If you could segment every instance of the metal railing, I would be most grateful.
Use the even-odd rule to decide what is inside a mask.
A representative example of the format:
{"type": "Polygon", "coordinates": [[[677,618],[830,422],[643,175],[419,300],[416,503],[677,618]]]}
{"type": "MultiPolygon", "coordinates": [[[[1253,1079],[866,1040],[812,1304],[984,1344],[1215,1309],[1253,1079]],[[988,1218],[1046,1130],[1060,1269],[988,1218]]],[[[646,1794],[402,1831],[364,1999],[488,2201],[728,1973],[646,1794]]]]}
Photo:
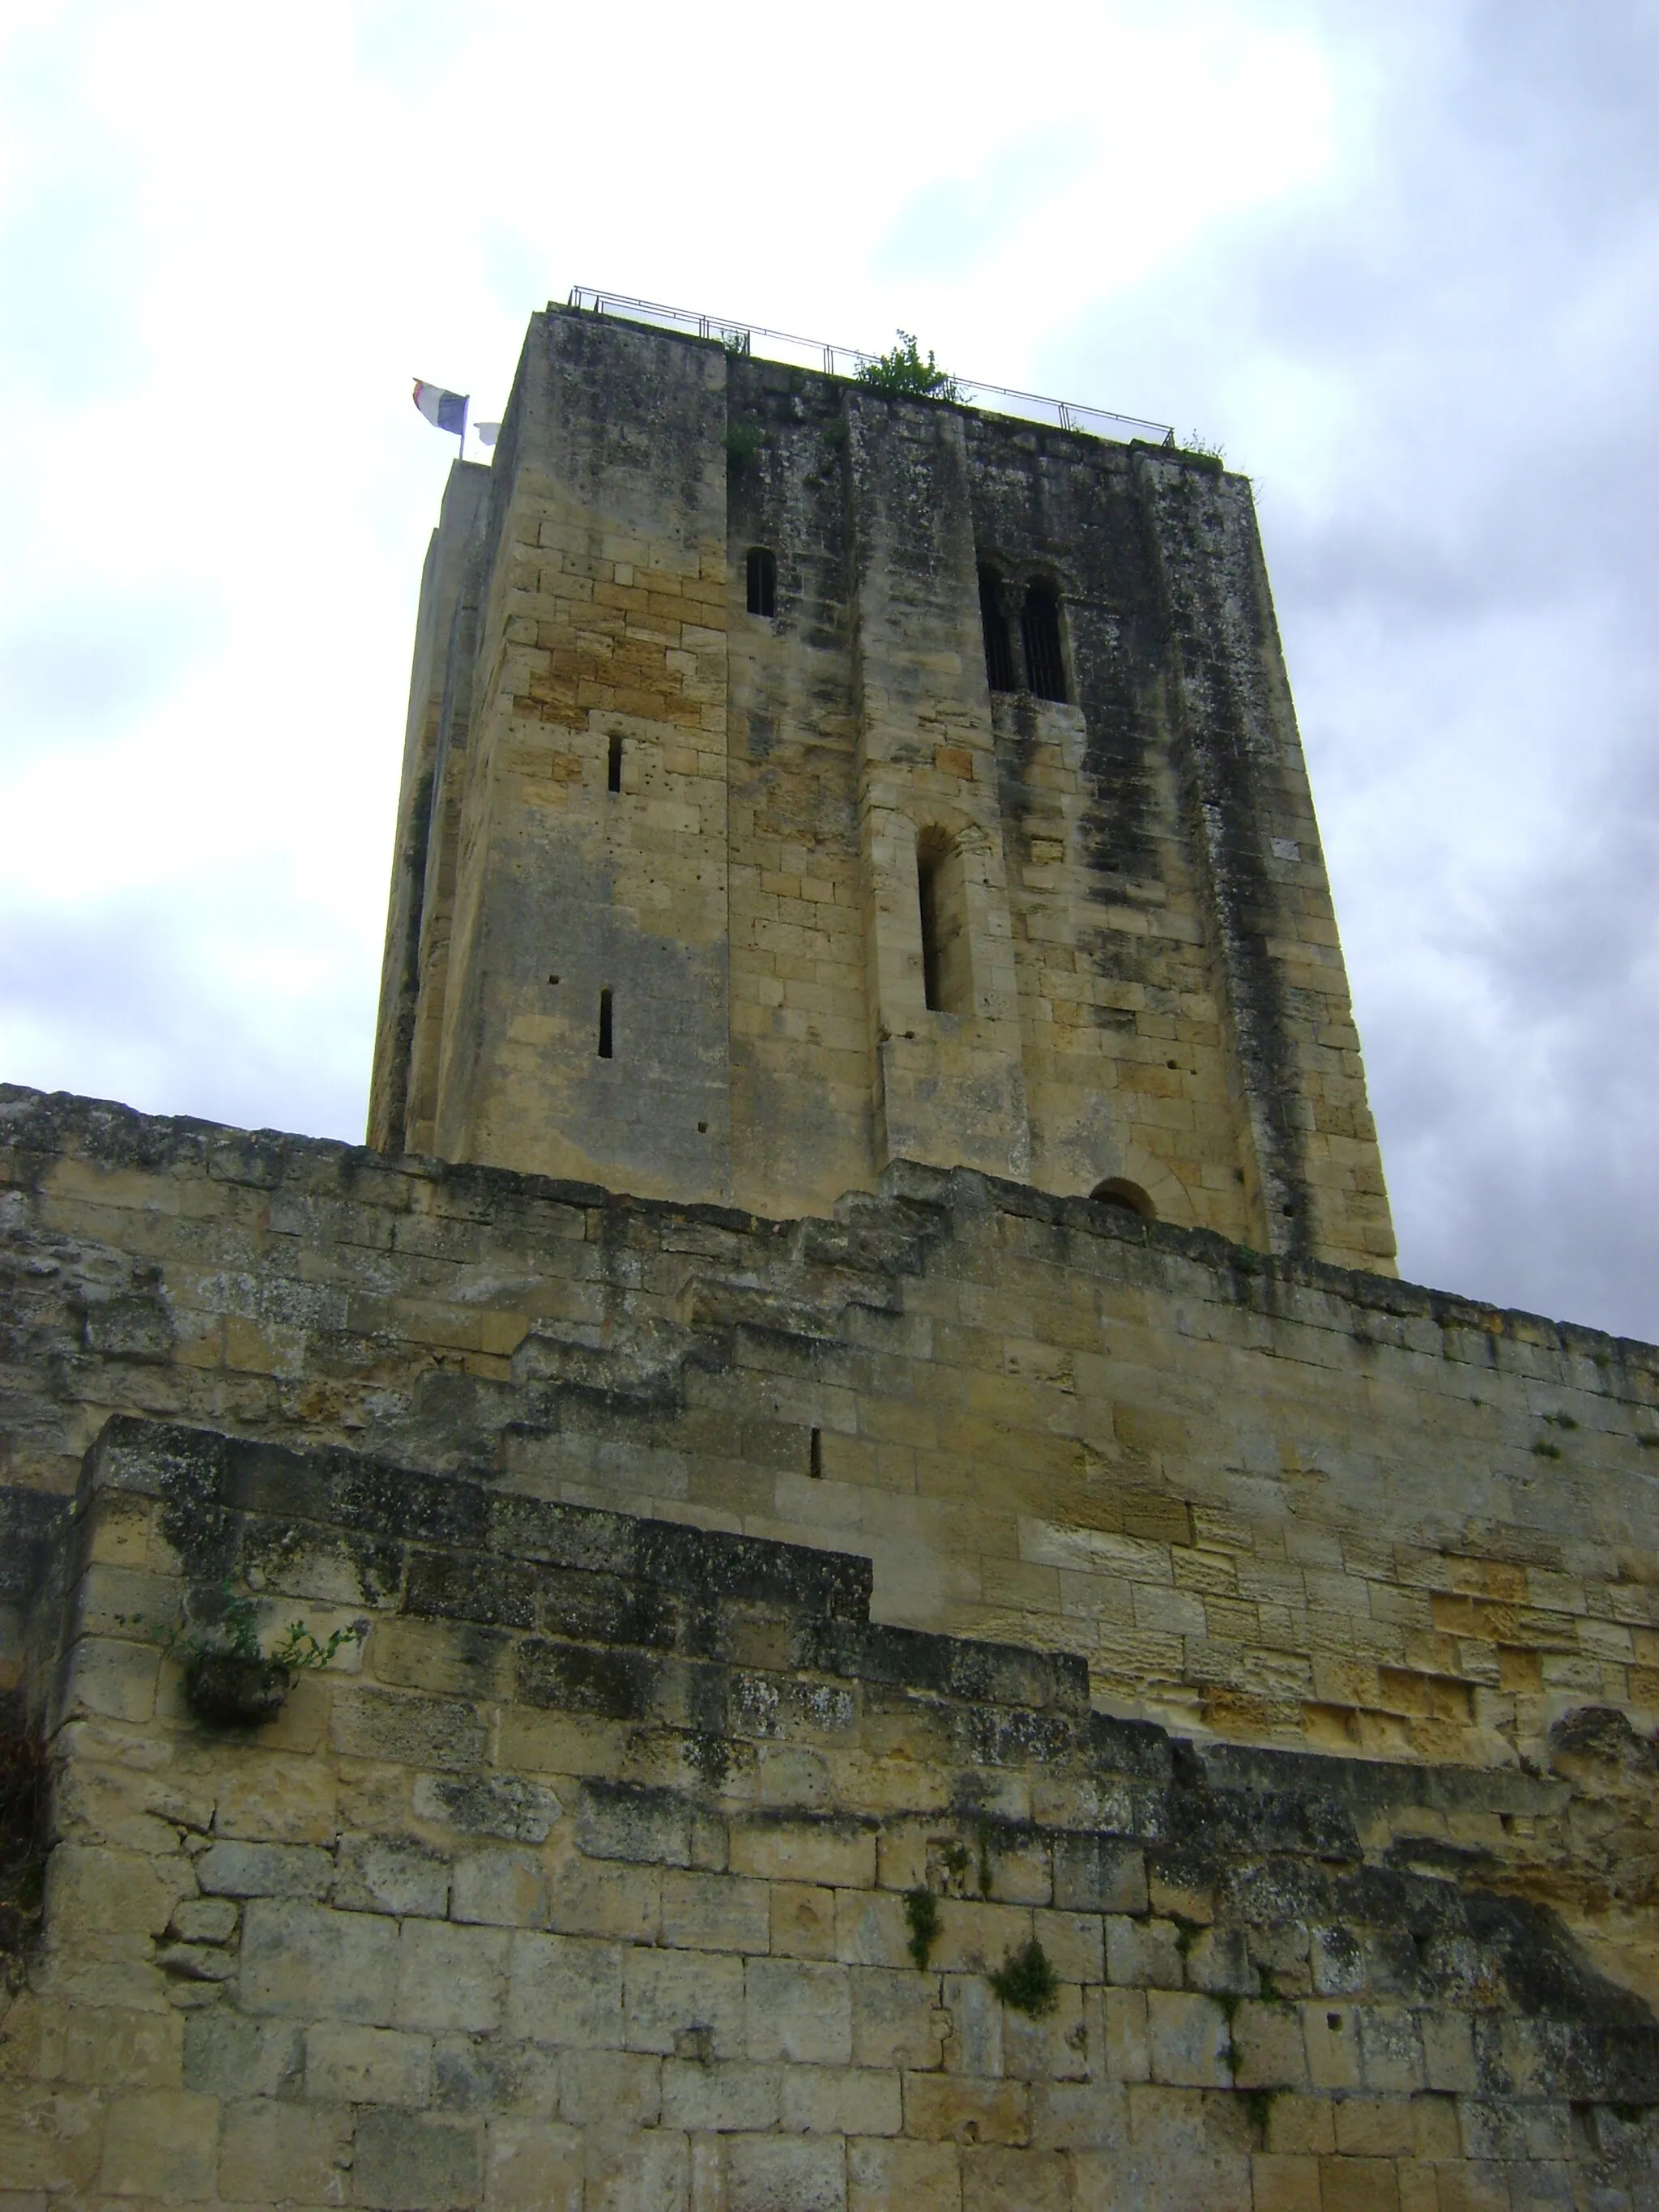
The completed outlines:
{"type": "MultiPolygon", "coordinates": [[[[753,354],[830,374],[854,377],[880,356],[736,321],[575,285],[568,295],[568,307],[715,340],[744,356],[753,354]]],[[[1172,443],[1175,436],[1170,425],[957,376],[954,380],[963,400],[981,409],[1121,441],[1147,438],[1172,443]]]]}

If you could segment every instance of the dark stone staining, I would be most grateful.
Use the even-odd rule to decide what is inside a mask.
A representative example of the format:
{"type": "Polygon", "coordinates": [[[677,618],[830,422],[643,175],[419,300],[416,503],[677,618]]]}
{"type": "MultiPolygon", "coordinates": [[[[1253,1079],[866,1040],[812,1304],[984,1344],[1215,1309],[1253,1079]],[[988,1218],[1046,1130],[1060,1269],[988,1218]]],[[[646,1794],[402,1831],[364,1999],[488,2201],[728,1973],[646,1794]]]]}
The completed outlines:
{"type": "Polygon", "coordinates": [[[592,1780],[582,1783],[576,1825],[578,1843],[587,1856],[684,1867],[692,1862],[693,1808],[676,1792],[641,1785],[592,1780]]]}
{"type": "Polygon", "coordinates": [[[536,1625],[536,1578],[528,1570],[474,1553],[419,1552],[410,1557],[402,1611],[413,1615],[527,1629],[536,1625]]]}
{"type": "Polygon", "coordinates": [[[534,1638],[520,1643],[515,1652],[515,1692],[526,1704],[620,1720],[642,1720],[651,1712],[659,1675],[658,1664],[640,1654],[622,1650],[597,1650],[578,1644],[558,1644],[534,1638]]]}

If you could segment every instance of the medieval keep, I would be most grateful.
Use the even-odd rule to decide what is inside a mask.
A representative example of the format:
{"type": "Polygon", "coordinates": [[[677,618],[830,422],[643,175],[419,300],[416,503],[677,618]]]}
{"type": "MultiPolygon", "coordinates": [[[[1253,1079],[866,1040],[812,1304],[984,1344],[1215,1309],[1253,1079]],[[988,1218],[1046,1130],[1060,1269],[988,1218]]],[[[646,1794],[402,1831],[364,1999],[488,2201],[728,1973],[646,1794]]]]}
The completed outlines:
{"type": "Polygon", "coordinates": [[[1534,2212],[1659,2206],[1659,1350],[1401,1282],[1341,957],[1247,483],[1202,453],[880,388],[761,356],[742,332],[580,305],[533,318],[493,465],[454,467],[422,583],[367,1147],[143,1115],[112,1103],[0,1087],[0,2212],[1534,2212]]]}

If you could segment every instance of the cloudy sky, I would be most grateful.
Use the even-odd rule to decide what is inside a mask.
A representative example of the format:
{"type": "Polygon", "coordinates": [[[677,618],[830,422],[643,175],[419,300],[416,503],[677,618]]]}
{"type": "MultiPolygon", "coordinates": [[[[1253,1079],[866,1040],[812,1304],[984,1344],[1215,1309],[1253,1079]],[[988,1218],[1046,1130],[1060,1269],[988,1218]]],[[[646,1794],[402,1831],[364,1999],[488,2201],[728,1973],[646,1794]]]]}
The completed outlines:
{"type": "Polygon", "coordinates": [[[1176,422],[1255,476],[1409,1276],[1659,1339],[1659,0],[1052,0],[1039,12],[841,0],[836,8],[306,0],[270,11],[181,0],[9,0],[0,37],[0,1076],[245,1123],[361,1136],[416,579],[452,447],[409,404],[414,375],[471,391],[479,414],[500,411],[529,311],[580,281],[870,347],[902,324],[961,372],[1176,422]]]}

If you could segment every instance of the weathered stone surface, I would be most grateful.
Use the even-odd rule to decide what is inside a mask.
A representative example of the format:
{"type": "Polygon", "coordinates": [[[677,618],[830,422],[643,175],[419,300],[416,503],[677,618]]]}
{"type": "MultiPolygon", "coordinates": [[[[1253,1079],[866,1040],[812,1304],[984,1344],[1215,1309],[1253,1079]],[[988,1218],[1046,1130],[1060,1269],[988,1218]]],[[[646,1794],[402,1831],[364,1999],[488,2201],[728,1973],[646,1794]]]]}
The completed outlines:
{"type": "MultiPolygon", "coordinates": [[[[398,2204],[599,2203],[862,2203],[912,2187],[921,2205],[1136,2205],[1641,2202],[1659,2163],[1659,2024],[1651,2009],[1650,1855],[1659,1760],[1615,1710],[1575,1712],[1540,1771],[1362,1761],[1192,1741],[1069,1710],[1040,1662],[918,1638],[916,1686],[896,1677],[894,1641],[847,1633],[845,1579],[744,1542],[742,1617],[675,1628],[690,1668],[672,1719],[513,1703],[514,1666],[472,1699],[392,1689],[380,1679],[382,1627],[403,1631],[403,1566],[390,1564],[352,1675],[316,1677],[313,1708],[261,1734],[206,1730],[177,1699],[141,1719],[77,1718],[60,1729],[60,1816],[37,1980],[8,2014],[0,2151],[47,2206],[98,2188],[112,2198],[398,2204]],[[853,1717],[758,1763],[749,1717],[823,1711],[830,1686],[853,1717]],[[1015,1966],[1035,1941],[1053,1980],[1025,2013],[1015,1966]],[[290,1841],[326,1805],[342,1823],[321,1840],[290,1841]]],[[[447,1522],[458,1556],[487,1534],[490,1513],[457,1481],[447,1502],[338,1452],[310,1460],[196,1431],[127,1424],[104,1439],[82,1498],[81,1572],[152,1538],[144,1517],[187,1490],[233,1574],[271,1551],[264,1506],[349,1516],[303,1522],[306,1557],[367,1539],[389,1564],[447,1522]]],[[[640,1562],[687,1592],[672,1535],[601,1516],[543,1537],[605,1547],[614,1590],[583,1618],[597,1657],[664,1615],[640,1562]]],[[[177,1545],[143,1571],[185,1590],[177,1545]]],[[[543,1634],[536,1619],[489,1626],[505,1646],[543,1634]]],[[[717,1561],[720,1540],[697,1531],[693,1556],[717,1561]]]]}

